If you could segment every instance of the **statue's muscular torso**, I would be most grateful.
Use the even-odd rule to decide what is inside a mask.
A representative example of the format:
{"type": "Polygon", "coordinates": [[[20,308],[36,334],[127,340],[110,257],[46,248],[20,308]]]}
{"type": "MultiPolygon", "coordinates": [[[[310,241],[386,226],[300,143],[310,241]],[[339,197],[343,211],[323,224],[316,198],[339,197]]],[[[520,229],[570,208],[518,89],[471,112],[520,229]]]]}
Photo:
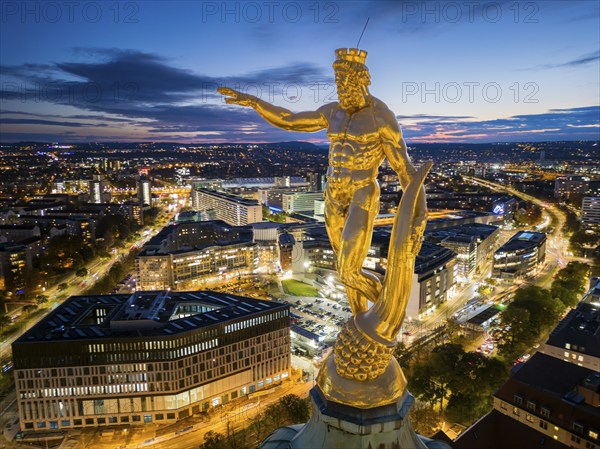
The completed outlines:
{"type": "Polygon", "coordinates": [[[382,107],[387,109],[385,105],[373,97],[370,97],[370,104],[354,113],[350,113],[335,104],[331,105],[330,113],[327,118],[328,122],[327,135],[331,142],[329,153],[329,167],[327,173],[327,193],[336,200],[351,200],[353,192],[362,187],[375,183],[379,167],[384,158],[383,142],[380,131],[382,124],[377,110],[382,107]]]}

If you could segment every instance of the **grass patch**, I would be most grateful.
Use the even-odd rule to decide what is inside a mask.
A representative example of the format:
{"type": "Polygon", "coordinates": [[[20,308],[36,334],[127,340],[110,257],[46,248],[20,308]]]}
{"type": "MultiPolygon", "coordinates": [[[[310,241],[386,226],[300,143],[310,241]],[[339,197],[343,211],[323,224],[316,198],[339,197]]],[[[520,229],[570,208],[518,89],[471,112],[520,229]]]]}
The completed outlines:
{"type": "Polygon", "coordinates": [[[317,289],[305,283],[294,280],[283,280],[282,283],[285,293],[296,296],[317,297],[317,289]]]}

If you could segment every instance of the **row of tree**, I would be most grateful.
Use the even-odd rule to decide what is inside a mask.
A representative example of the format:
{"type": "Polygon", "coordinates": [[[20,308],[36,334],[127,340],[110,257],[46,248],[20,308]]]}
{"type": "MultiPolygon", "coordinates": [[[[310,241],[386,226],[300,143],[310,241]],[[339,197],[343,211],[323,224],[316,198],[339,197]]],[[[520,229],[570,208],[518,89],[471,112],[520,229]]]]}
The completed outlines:
{"type": "Polygon", "coordinates": [[[288,394],[276,402],[267,406],[264,411],[258,413],[247,421],[251,425],[239,429],[235,428],[231,422],[227,422],[227,428],[224,434],[213,431],[205,433],[204,443],[200,445],[200,449],[253,449],[276,429],[283,426],[304,423],[310,418],[310,399],[304,399],[292,394],[288,394]]]}
{"type": "Polygon", "coordinates": [[[587,274],[589,273],[589,265],[579,262],[570,262],[565,268],[559,271],[550,289],[546,289],[536,286],[527,286],[516,291],[514,299],[501,314],[501,322],[506,330],[500,336],[498,344],[499,355],[507,361],[511,361],[531,348],[541,336],[555,326],[566,307],[574,307],[585,291],[587,274]]]}
{"type": "Polygon", "coordinates": [[[85,291],[84,294],[90,295],[99,294],[107,294],[114,290],[117,285],[125,276],[133,271],[135,264],[135,257],[138,251],[130,251],[123,259],[114,263],[106,274],[85,291]]]}

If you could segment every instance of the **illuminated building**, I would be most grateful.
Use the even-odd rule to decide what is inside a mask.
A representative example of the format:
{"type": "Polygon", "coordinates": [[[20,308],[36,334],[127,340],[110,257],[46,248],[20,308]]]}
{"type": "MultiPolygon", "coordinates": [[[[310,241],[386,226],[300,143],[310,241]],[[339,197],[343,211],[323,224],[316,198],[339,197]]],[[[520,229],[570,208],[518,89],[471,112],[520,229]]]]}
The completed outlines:
{"type": "Polygon", "coordinates": [[[545,260],[546,236],[544,233],[528,231],[520,231],[494,253],[493,276],[503,280],[512,280],[516,278],[530,276],[540,264],[545,260]]]}
{"type": "Polygon", "coordinates": [[[282,232],[279,236],[280,265],[283,271],[292,271],[292,258],[293,248],[295,244],[294,238],[292,234],[286,232],[282,232]]]}
{"type": "Polygon", "coordinates": [[[105,192],[105,183],[103,177],[100,175],[94,175],[92,180],[88,181],[88,187],[89,203],[98,204],[108,202],[110,201],[110,193],[105,192]]]}
{"type": "Polygon", "coordinates": [[[540,351],[570,363],[600,372],[600,284],[595,284],[584,296],[575,309],[571,309],[551,333],[540,351]]]}
{"type": "Polygon", "coordinates": [[[424,242],[419,253],[416,258],[411,292],[406,309],[406,317],[420,318],[432,312],[449,298],[454,289],[456,273],[456,254],[452,251],[441,246],[424,242]]]}
{"type": "Polygon", "coordinates": [[[583,195],[587,193],[589,186],[590,178],[583,176],[577,176],[571,175],[569,176],[556,178],[555,183],[554,197],[561,199],[568,198],[574,195],[583,195]]]}
{"type": "Polygon", "coordinates": [[[545,449],[592,449],[600,447],[600,303],[600,285],[595,284],[584,296],[575,309],[570,310],[550,334],[545,344],[525,363],[518,364],[513,370],[510,379],[495,392],[493,399],[493,410],[460,435],[451,446],[455,449],[502,449],[508,447],[521,447],[545,449]]]}
{"type": "Polygon", "coordinates": [[[438,230],[427,232],[425,238],[429,241],[439,244],[453,251],[457,254],[456,259],[456,274],[464,280],[469,279],[473,274],[478,273],[484,266],[487,259],[492,253],[493,247],[498,238],[500,231],[497,226],[475,223],[445,228],[438,230]]]}
{"type": "Polygon", "coordinates": [[[600,229],[600,197],[584,197],[582,203],[581,224],[582,222],[583,227],[591,229],[600,229]]]}
{"type": "Polygon", "coordinates": [[[308,190],[314,192],[322,192],[326,181],[326,177],[324,174],[314,173],[308,173],[307,180],[309,184],[308,190]]]}
{"type": "Polygon", "coordinates": [[[31,265],[31,261],[28,252],[27,246],[20,244],[10,242],[0,243],[0,290],[6,290],[15,293],[21,293],[25,289],[27,277],[27,272],[31,265]]]}
{"type": "Polygon", "coordinates": [[[93,203],[102,203],[102,182],[98,180],[93,180],[89,181],[89,188],[90,202],[93,203]]]}
{"type": "Polygon", "coordinates": [[[285,194],[302,192],[307,188],[303,187],[278,187],[258,188],[258,201],[262,204],[267,206],[273,210],[279,211],[283,211],[283,195],[285,194]]]}
{"type": "Polygon", "coordinates": [[[248,224],[262,221],[262,207],[257,201],[242,198],[224,193],[202,188],[192,190],[192,201],[194,210],[203,211],[212,211],[214,214],[214,219],[222,220],[231,225],[236,226],[243,226],[248,224]]]}
{"type": "Polygon", "coordinates": [[[25,431],[67,428],[162,423],[182,419],[280,382],[288,376],[290,368],[290,328],[289,305],[208,291],[175,293],[176,292],[138,292],[132,295],[72,296],[12,344],[14,372],[21,429],[25,431]]]}
{"type": "Polygon", "coordinates": [[[139,203],[143,205],[151,206],[152,204],[151,184],[151,180],[141,176],[137,183],[137,195],[139,203]]]}
{"type": "Polygon", "coordinates": [[[197,289],[221,284],[231,279],[254,272],[258,267],[258,247],[254,241],[251,229],[242,227],[232,227],[221,221],[208,221],[206,222],[188,222],[166,227],[146,244],[136,258],[137,288],[141,290],[160,290],[164,289],[181,290],[197,289]]]}
{"type": "Polygon", "coordinates": [[[282,207],[284,212],[289,213],[308,211],[312,214],[314,210],[314,201],[323,200],[323,192],[291,192],[282,194],[282,207]]]}

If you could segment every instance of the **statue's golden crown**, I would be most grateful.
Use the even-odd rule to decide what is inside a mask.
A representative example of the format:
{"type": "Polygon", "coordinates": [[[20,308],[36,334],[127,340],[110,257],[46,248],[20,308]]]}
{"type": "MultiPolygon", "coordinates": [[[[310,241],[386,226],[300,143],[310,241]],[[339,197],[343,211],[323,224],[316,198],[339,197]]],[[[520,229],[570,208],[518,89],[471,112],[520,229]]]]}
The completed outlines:
{"type": "Polygon", "coordinates": [[[335,50],[337,60],[343,60],[365,64],[366,62],[367,52],[363,50],[359,50],[358,48],[342,48],[335,50]]]}

